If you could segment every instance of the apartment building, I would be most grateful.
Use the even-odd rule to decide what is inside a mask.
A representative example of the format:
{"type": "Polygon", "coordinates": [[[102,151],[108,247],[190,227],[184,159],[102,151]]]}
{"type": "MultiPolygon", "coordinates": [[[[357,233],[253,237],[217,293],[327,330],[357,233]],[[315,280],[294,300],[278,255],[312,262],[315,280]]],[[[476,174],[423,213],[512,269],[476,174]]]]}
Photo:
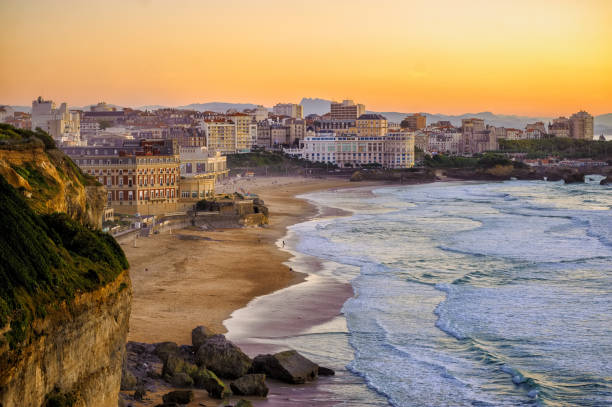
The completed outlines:
{"type": "Polygon", "coordinates": [[[223,154],[232,154],[236,152],[235,127],[234,123],[230,120],[226,119],[206,119],[201,122],[201,127],[205,134],[206,138],[206,146],[209,151],[219,151],[223,154]]]}
{"type": "Polygon", "coordinates": [[[424,129],[426,126],[426,116],[417,112],[416,114],[408,115],[400,124],[400,128],[410,131],[414,131],[424,129]]]}
{"type": "Polygon", "coordinates": [[[365,113],[365,106],[362,104],[356,104],[351,100],[345,100],[341,103],[335,102],[331,102],[330,109],[330,120],[355,120],[365,113]]]}
{"type": "Polygon", "coordinates": [[[379,114],[363,114],[357,118],[355,131],[358,136],[363,137],[367,137],[384,136],[388,131],[388,123],[387,119],[383,116],[379,114]]]}
{"type": "Polygon", "coordinates": [[[303,108],[300,104],[284,103],[279,103],[273,107],[273,114],[280,116],[288,116],[292,118],[299,119],[303,119],[303,108]]]}
{"type": "Polygon", "coordinates": [[[581,111],[570,116],[569,123],[570,137],[576,139],[593,140],[594,130],[594,118],[590,114],[585,111],[581,111]]]}
{"type": "Polygon", "coordinates": [[[236,112],[229,115],[230,120],[234,123],[235,128],[234,132],[235,142],[235,153],[241,153],[250,152],[257,138],[257,125],[250,115],[243,113],[236,112]]]}
{"type": "Polygon", "coordinates": [[[548,133],[556,137],[562,138],[566,138],[570,137],[570,125],[569,120],[565,117],[558,117],[560,118],[553,119],[553,121],[548,127],[548,133]]]}
{"type": "Polygon", "coordinates": [[[49,134],[55,140],[58,145],[65,145],[78,146],[82,144],[80,130],[80,114],[77,112],[69,111],[66,103],[62,103],[58,109],[54,102],[49,100],[44,100],[39,96],[36,100],[32,101],[32,110],[31,121],[32,129],[40,128],[49,134]]]}

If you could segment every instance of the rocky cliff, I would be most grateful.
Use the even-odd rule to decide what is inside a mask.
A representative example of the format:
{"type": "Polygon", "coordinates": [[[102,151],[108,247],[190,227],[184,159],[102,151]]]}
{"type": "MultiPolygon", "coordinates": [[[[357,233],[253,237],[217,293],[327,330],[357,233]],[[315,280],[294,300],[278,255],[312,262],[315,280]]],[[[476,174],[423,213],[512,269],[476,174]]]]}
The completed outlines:
{"type": "Polygon", "coordinates": [[[117,405],[122,363],[127,335],[131,300],[131,287],[125,255],[113,238],[97,229],[105,197],[104,189],[82,173],[69,158],[56,149],[52,141],[45,133],[24,131],[0,125],[0,242],[2,257],[0,264],[0,407],[74,406],[113,407],[117,405]]]}

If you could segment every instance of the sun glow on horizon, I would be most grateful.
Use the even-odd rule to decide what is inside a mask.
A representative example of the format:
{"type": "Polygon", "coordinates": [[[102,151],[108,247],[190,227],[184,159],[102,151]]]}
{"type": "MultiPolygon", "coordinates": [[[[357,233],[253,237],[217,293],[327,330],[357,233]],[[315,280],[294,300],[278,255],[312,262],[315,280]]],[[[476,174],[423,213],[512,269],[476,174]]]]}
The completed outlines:
{"type": "Polygon", "coordinates": [[[128,106],[160,104],[172,106],[215,101],[253,103],[270,106],[278,102],[299,102],[303,96],[336,99],[351,98],[371,110],[459,114],[483,111],[512,114],[567,115],[582,108],[596,115],[612,111],[612,1],[598,0],[572,1],[568,0],[462,1],[444,0],[312,1],[294,2],[267,0],[252,2],[238,0],[222,1],[168,0],[84,2],[75,0],[54,1],[5,0],[0,7],[3,22],[0,39],[3,61],[0,70],[0,103],[29,105],[37,95],[79,106],[101,101],[128,106]]]}

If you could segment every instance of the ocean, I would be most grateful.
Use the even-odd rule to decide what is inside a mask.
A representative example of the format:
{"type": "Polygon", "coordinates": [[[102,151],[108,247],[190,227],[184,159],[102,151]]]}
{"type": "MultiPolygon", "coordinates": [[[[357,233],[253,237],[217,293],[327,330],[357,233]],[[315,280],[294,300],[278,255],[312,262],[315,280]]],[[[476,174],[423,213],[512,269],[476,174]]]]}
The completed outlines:
{"type": "Polygon", "coordinates": [[[342,315],[305,333],[283,339],[282,343],[340,371],[334,380],[322,388],[342,406],[612,406],[612,188],[596,185],[555,183],[540,181],[512,181],[496,183],[447,183],[317,192],[303,196],[320,207],[333,207],[352,212],[349,216],[316,219],[290,227],[289,236],[298,255],[313,256],[323,261],[316,277],[350,284],[355,294],[342,307],[342,315]]]}

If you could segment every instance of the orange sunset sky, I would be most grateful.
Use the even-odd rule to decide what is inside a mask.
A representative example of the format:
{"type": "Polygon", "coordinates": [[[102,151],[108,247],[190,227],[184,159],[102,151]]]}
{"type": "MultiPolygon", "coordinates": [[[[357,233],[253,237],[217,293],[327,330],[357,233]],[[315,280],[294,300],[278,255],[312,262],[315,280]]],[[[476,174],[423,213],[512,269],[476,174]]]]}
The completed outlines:
{"type": "Polygon", "coordinates": [[[271,106],[278,102],[299,102],[302,97],[349,98],[366,105],[369,110],[458,114],[488,110],[497,113],[556,116],[584,109],[595,115],[612,112],[612,0],[382,0],[224,1],[192,0],[104,0],[0,0],[0,48],[3,56],[0,66],[0,104],[29,105],[37,95],[78,106],[104,101],[125,106],[156,104],[171,106],[214,101],[256,103],[271,106]]]}

